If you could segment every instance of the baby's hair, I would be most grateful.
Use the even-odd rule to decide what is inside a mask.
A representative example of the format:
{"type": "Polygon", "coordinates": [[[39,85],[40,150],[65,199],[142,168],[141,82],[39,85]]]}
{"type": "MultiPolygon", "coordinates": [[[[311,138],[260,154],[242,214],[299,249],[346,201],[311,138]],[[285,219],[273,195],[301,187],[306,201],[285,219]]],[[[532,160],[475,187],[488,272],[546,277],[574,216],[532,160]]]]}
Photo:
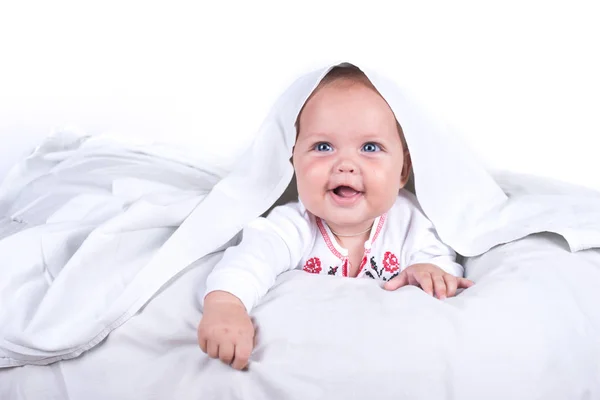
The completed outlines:
{"type": "MultiPolygon", "coordinates": [[[[306,104],[310,99],[319,89],[332,84],[344,82],[347,83],[362,84],[373,90],[381,96],[381,95],[363,71],[351,64],[347,64],[344,66],[335,66],[324,76],[305,103],[306,104]]],[[[404,134],[401,126],[397,120],[396,121],[397,127],[401,140],[403,148],[406,150],[408,149],[404,134]]],[[[297,132],[299,132],[299,126],[300,116],[304,107],[304,105],[297,118],[296,125],[297,132]]]]}
{"type": "Polygon", "coordinates": [[[315,92],[321,88],[329,84],[342,80],[349,81],[355,83],[361,83],[370,88],[376,91],[376,89],[364,72],[357,67],[349,64],[345,66],[336,66],[331,69],[323,78],[320,82],[315,90],[315,92]]]}

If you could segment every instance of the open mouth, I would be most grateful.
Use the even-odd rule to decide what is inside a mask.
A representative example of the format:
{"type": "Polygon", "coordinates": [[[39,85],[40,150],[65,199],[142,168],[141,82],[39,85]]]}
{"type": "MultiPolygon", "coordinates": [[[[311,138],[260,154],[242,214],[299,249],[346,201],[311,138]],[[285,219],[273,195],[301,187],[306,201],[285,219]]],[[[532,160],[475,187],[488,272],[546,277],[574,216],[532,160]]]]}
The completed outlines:
{"type": "Polygon", "coordinates": [[[362,193],[349,186],[339,186],[333,189],[333,193],[338,196],[344,198],[351,198],[357,195],[362,193]]]}

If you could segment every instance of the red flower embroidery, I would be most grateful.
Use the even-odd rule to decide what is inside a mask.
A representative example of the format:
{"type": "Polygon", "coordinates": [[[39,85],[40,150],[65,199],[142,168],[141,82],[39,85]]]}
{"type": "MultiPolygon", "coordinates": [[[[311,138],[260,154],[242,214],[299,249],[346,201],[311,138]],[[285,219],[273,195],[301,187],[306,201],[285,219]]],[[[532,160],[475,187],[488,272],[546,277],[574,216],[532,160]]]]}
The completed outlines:
{"type": "Polygon", "coordinates": [[[394,273],[399,270],[399,265],[398,258],[394,254],[390,252],[387,252],[384,254],[384,258],[383,262],[384,268],[387,272],[394,273]]]}
{"type": "Polygon", "coordinates": [[[321,262],[319,258],[315,257],[313,257],[306,262],[303,268],[304,271],[311,273],[320,273],[322,269],[321,266],[321,262]]]}

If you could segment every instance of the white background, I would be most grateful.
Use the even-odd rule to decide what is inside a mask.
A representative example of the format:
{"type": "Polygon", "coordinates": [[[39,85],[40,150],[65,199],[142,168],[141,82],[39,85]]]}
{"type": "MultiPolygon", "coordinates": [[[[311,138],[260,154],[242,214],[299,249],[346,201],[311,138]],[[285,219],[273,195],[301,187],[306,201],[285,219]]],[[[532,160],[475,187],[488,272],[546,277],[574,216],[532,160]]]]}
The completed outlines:
{"type": "Polygon", "coordinates": [[[417,92],[424,101],[452,125],[490,168],[506,169],[548,176],[600,189],[600,159],[598,153],[600,94],[600,18],[598,1],[444,1],[374,1],[362,2],[340,1],[138,2],[84,1],[0,2],[0,174],[52,130],[69,124],[91,134],[113,131],[150,137],[186,145],[191,151],[229,165],[257,129],[277,96],[300,74],[334,61],[364,62],[417,92]]]}

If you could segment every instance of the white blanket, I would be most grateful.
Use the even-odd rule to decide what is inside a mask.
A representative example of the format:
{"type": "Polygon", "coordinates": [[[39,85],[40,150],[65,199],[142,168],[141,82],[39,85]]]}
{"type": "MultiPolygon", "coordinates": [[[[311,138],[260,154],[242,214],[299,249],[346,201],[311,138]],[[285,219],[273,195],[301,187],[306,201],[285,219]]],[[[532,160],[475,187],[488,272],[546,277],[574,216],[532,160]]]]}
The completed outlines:
{"type": "Polygon", "coordinates": [[[597,288],[600,277],[600,250],[589,250],[572,253],[560,237],[542,234],[497,247],[466,262],[467,276],[477,282],[476,287],[444,302],[437,301],[411,286],[390,294],[373,281],[348,281],[294,271],[281,275],[275,287],[254,311],[253,317],[258,329],[257,344],[248,372],[236,371],[199,351],[196,339],[196,326],[201,314],[194,300],[212,266],[219,260],[222,253],[215,253],[188,269],[153,298],[151,302],[94,349],[77,358],[45,366],[32,365],[0,371],[0,398],[15,400],[42,400],[53,398],[64,400],[206,399],[211,400],[258,399],[344,399],[577,400],[594,400],[600,397],[600,293],[597,288]]]}
{"type": "MultiPolygon", "coordinates": [[[[48,141],[5,180],[0,193],[1,232],[0,249],[0,367],[30,364],[45,364],[78,356],[99,343],[112,331],[137,313],[167,284],[195,262],[210,264],[205,257],[232,243],[243,225],[269,208],[281,195],[293,176],[289,160],[295,135],[294,122],[304,101],[330,66],[298,79],[278,101],[258,133],[256,140],[235,169],[224,178],[222,173],[164,147],[125,144],[101,139],[84,139],[60,135],[48,141]]],[[[600,209],[597,198],[577,193],[507,195],[461,144],[395,85],[372,72],[365,71],[389,103],[403,127],[413,159],[416,193],[423,208],[438,230],[442,239],[466,257],[481,254],[495,246],[538,232],[557,232],[567,240],[572,251],[600,246],[600,209]]]]}

